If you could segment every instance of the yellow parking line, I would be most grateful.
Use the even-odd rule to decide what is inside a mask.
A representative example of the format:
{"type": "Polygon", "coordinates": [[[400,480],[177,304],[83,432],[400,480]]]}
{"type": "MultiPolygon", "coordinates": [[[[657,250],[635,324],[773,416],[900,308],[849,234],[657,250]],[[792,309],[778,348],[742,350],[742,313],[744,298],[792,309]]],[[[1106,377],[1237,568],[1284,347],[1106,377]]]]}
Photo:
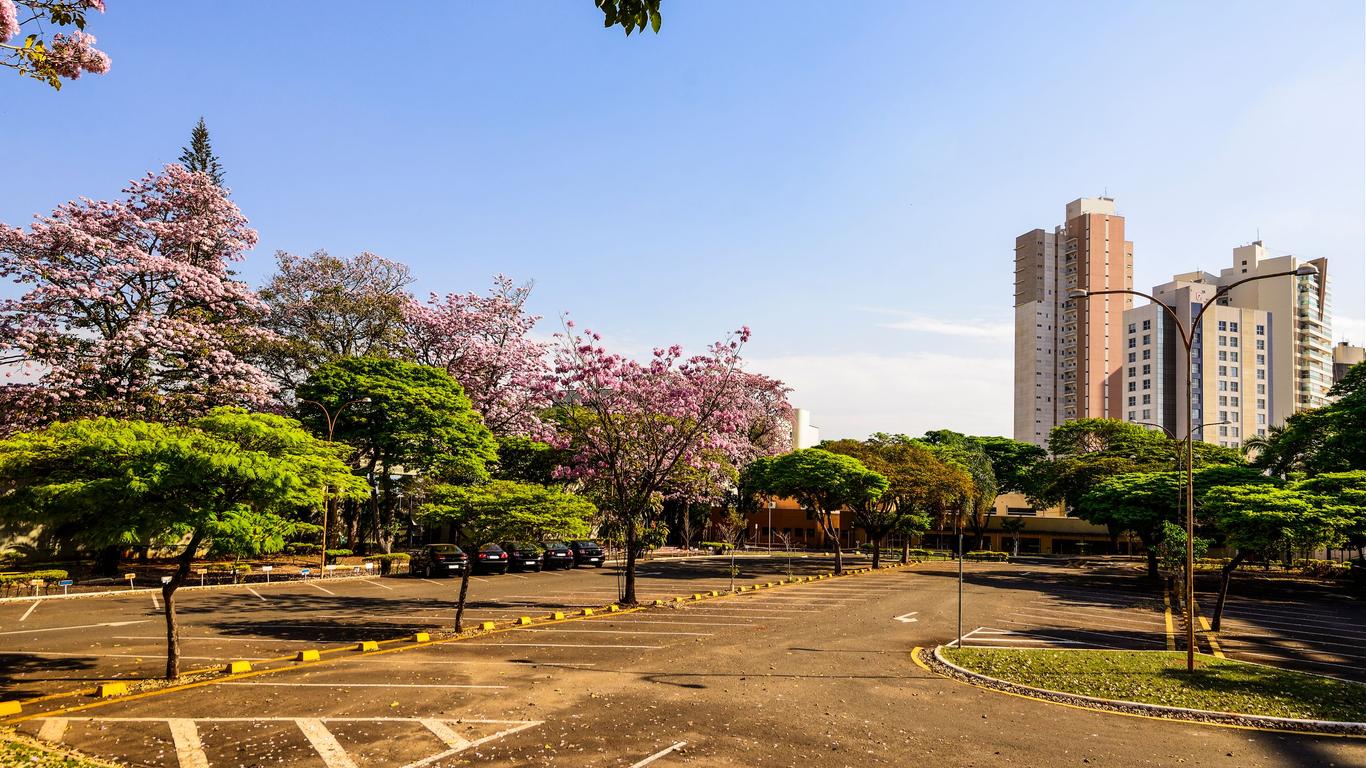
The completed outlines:
{"type": "Polygon", "coordinates": [[[1194,601],[1193,606],[1194,612],[1200,623],[1205,633],[1205,637],[1209,645],[1212,654],[1218,658],[1226,658],[1220,647],[1215,635],[1211,630],[1211,626],[1206,618],[1199,611],[1198,601],[1194,601]]]}
{"type": "Polygon", "coordinates": [[[1164,614],[1166,635],[1166,650],[1171,651],[1176,650],[1175,634],[1175,630],[1170,598],[1168,593],[1165,589],[1163,592],[1164,614]]]}

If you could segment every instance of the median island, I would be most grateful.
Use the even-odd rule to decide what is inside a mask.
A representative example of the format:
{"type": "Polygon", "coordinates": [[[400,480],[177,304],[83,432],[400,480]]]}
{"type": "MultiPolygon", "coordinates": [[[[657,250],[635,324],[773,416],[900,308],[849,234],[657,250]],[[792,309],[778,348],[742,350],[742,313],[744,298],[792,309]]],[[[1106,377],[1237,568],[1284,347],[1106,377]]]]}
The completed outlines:
{"type": "Polygon", "coordinates": [[[1195,672],[1187,672],[1185,652],[1101,650],[954,648],[940,648],[943,659],[965,670],[1013,685],[1096,699],[1263,718],[1283,718],[1358,724],[1366,721],[1366,685],[1339,679],[1204,655],[1197,656],[1195,672]]]}

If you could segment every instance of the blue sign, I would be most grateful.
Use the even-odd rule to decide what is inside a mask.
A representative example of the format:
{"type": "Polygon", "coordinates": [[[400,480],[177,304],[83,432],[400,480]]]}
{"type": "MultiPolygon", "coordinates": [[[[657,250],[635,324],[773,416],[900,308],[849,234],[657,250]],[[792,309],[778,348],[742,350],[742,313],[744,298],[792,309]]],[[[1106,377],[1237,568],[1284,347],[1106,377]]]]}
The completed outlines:
{"type": "Polygon", "coordinates": [[[67,587],[73,585],[74,583],[72,580],[68,579],[66,580],[62,580],[58,582],[58,586],[67,587]]]}
{"type": "Polygon", "coordinates": [[[312,571],[308,568],[303,568],[299,571],[302,576],[308,576],[312,571]]]}

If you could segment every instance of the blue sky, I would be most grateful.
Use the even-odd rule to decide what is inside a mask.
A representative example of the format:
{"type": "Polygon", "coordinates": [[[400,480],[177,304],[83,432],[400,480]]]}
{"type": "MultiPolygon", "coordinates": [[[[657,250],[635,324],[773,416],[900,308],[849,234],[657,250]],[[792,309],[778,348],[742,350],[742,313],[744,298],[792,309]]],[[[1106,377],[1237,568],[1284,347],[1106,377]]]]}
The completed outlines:
{"type": "Polygon", "coordinates": [[[603,28],[591,0],[526,3],[443,2],[412,6],[349,2],[271,4],[112,0],[89,27],[114,61],[108,76],[82,78],[57,93],[32,81],[0,80],[0,221],[16,225],[70,197],[111,197],[129,179],[176,159],[195,119],[205,115],[235,199],[262,236],[241,272],[255,284],[270,273],[275,250],[377,253],[412,265],[419,293],[482,290],[497,271],[537,282],[533,302],[548,335],[564,310],[629,352],[676,340],[696,347],[744,323],[754,328],[753,365],[787,379],[828,437],[946,427],[979,433],[1010,433],[1013,241],[1017,233],[1060,223],[1066,201],[1109,191],[1128,220],[1140,288],[1197,267],[1216,271],[1231,260],[1231,248],[1260,236],[1273,251],[1330,258],[1338,337],[1365,338],[1363,9],[1360,2],[1042,3],[789,2],[749,6],[721,0],[664,0],[664,31],[637,39],[603,28]]]}

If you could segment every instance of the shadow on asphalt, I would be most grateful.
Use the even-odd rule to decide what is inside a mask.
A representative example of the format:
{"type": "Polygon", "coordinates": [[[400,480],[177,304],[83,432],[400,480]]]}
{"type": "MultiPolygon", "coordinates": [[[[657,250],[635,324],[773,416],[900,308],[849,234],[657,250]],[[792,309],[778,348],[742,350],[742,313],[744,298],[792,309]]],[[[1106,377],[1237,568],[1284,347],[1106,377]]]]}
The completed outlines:
{"type": "Polygon", "coordinates": [[[84,677],[72,677],[62,673],[69,673],[93,670],[98,659],[76,657],[54,658],[21,654],[0,653],[0,700],[11,698],[25,699],[40,695],[40,690],[20,690],[20,686],[30,686],[42,682],[50,676],[53,681],[63,683],[108,680],[108,675],[84,677]]]}

